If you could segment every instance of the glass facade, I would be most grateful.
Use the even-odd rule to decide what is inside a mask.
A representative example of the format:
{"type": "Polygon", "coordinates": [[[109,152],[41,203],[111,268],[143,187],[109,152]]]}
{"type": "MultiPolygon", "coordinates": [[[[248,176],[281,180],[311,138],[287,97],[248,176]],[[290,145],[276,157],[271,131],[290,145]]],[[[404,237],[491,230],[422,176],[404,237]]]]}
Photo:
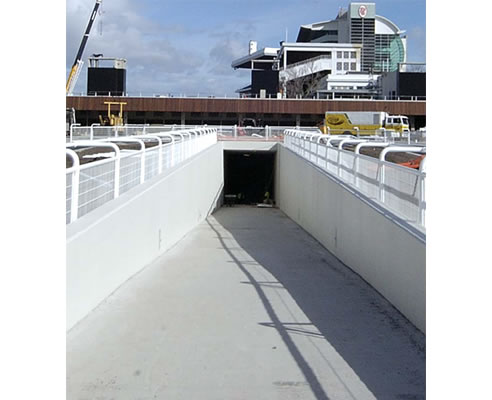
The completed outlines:
{"type": "Polygon", "coordinates": [[[375,49],[374,72],[392,72],[398,70],[398,64],[404,62],[404,56],[405,52],[402,40],[398,35],[382,34],[377,34],[375,38],[375,49]]]}

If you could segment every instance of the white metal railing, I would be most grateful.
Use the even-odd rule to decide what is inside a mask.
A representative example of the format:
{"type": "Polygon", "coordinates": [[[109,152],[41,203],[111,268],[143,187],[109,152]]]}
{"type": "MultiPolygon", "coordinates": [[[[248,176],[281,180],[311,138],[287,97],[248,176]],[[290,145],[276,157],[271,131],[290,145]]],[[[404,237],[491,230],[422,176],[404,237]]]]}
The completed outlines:
{"type": "MultiPolygon", "coordinates": [[[[416,170],[354,152],[342,149],[343,144],[340,145],[340,137],[336,138],[338,142],[336,148],[329,135],[317,134],[300,130],[291,129],[284,132],[284,145],[328,173],[337,177],[342,181],[393,212],[405,220],[421,229],[425,230],[425,213],[426,209],[425,192],[425,181],[426,175],[422,162],[420,170],[416,170]]],[[[414,147],[409,147],[409,151],[415,151],[414,147]]],[[[385,149],[393,147],[389,144],[385,149]]]]}
{"type": "MultiPolygon", "coordinates": [[[[279,98],[275,95],[269,94],[266,98],[262,98],[259,94],[246,95],[228,94],[209,94],[199,93],[193,94],[187,93],[125,93],[125,96],[118,96],[116,97],[139,98],[176,98],[221,99],[235,100],[248,99],[255,99],[270,100],[274,101],[279,100],[303,101],[316,100],[321,100],[314,98],[305,98],[301,99],[291,98],[279,98]]],[[[350,100],[373,101],[426,101],[426,96],[400,96],[396,98],[386,96],[376,95],[368,97],[361,96],[360,99],[357,94],[350,100]]],[[[85,93],[80,92],[66,95],[72,97],[97,97],[98,93],[94,93],[94,95],[89,96],[85,93]]],[[[111,97],[112,94],[106,92],[98,96],[102,97],[111,97]]]]}
{"type": "Polygon", "coordinates": [[[311,58],[301,61],[293,63],[287,65],[287,68],[292,68],[298,66],[315,62],[315,61],[327,59],[331,60],[332,58],[331,54],[324,54],[326,55],[322,55],[311,58]]]}
{"type": "Polygon", "coordinates": [[[113,137],[97,140],[79,140],[67,144],[66,195],[66,223],[68,224],[124,193],[211,146],[217,142],[217,132],[215,128],[203,127],[185,130],[178,130],[167,132],[155,132],[151,134],[119,137],[113,137]]]}
{"type": "MultiPolygon", "coordinates": [[[[141,135],[147,136],[156,133],[168,133],[174,130],[195,129],[201,126],[197,125],[180,125],[176,124],[160,125],[127,125],[115,127],[100,126],[98,123],[91,126],[80,126],[80,124],[73,124],[70,129],[70,134],[67,142],[75,142],[81,140],[89,140],[113,138],[133,137],[141,135]]],[[[257,140],[282,141],[285,129],[298,129],[311,132],[320,133],[318,127],[273,126],[255,127],[241,127],[237,125],[203,125],[217,130],[219,140],[248,140],[253,139],[257,140]]],[[[386,141],[411,144],[420,143],[425,143],[426,139],[425,130],[412,131],[400,133],[383,128],[376,130],[359,130],[357,127],[352,130],[343,129],[337,130],[328,128],[328,133],[334,136],[341,134],[349,133],[354,136],[366,137],[375,135],[384,137],[386,141]]]]}
{"type": "MultiPolygon", "coordinates": [[[[90,126],[80,126],[78,123],[71,126],[68,142],[73,143],[83,140],[98,140],[114,138],[136,137],[143,136],[149,137],[149,135],[167,133],[172,133],[179,130],[190,130],[192,131],[202,126],[194,125],[127,125],[116,127],[108,127],[97,124],[90,126]]],[[[293,129],[295,126],[283,126],[243,127],[236,125],[204,125],[207,127],[217,129],[218,140],[256,140],[279,141],[283,141],[283,134],[286,129],[293,129]]],[[[317,127],[302,127],[303,130],[314,132],[320,132],[317,127]]]]}
{"type": "MultiPolygon", "coordinates": [[[[243,127],[235,125],[230,126],[217,126],[218,136],[219,140],[252,140],[283,141],[284,131],[287,129],[291,129],[294,127],[277,126],[251,127],[243,127]]],[[[307,131],[319,133],[319,129],[316,127],[303,127],[302,129],[307,131]]]]}

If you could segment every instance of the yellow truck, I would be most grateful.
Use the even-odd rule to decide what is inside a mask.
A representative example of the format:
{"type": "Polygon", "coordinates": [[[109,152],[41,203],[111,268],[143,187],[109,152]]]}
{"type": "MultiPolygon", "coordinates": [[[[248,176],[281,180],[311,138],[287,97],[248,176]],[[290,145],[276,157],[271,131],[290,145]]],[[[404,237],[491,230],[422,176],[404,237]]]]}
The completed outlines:
{"type": "Polygon", "coordinates": [[[335,112],[327,111],[321,129],[324,134],[341,134],[359,136],[364,136],[380,134],[383,127],[392,134],[400,136],[405,132],[409,132],[409,124],[408,117],[400,115],[390,115],[385,112],[335,112]]]}

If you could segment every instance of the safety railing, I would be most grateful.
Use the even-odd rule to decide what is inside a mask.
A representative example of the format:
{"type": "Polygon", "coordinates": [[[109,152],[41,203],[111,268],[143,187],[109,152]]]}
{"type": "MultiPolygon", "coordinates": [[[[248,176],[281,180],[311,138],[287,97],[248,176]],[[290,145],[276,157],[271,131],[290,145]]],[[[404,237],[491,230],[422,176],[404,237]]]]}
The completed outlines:
{"type": "MultiPolygon", "coordinates": [[[[310,98],[285,98],[279,97],[275,94],[269,94],[265,97],[263,97],[259,94],[242,94],[238,96],[237,94],[215,94],[193,93],[136,93],[127,93],[123,96],[118,96],[116,97],[137,98],[182,98],[205,99],[225,99],[232,100],[257,99],[275,101],[283,100],[300,101],[317,101],[327,98],[318,98],[314,97],[310,98]]],[[[352,100],[371,101],[404,101],[426,101],[426,96],[394,96],[370,95],[366,96],[355,93],[351,98],[352,100]]],[[[69,94],[68,97],[109,97],[114,96],[114,94],[105,92],[100,95],[96,92],[88,96],[87,93],[81,92],[69,94]]],[[[334,98],[338,100],[343,98],[338,95],[334,98]]]]}
{"type": "MultiPolygon", "coordinates": [[[[276,141],[280,142],[283,141],[284,131],[287,129],[292,129],[293,127],[274,126],[254,127],[251,126],[247,127],[243,127],[235,125],[230,126],[217,126],[218,136],[218,140],[255,140],[276,141]]],[[[302,129],[307,131],[319,133],[319,129],[316,127],[303,127],[302,129]]]]}
{"type": "MultiPolygon", "coordinates": [[[[178,130],[193,130],[202,127],[216,128],[219,140],[252,140],[283,141],[283,134],[286,129],[293,129],[295,126],[275,126],[251,127],[253,126],[244,127],[236,125],[206,125],[202,126],[194,125],[127,125],[115,127],[109,126],[101,126],[97,123],[90,126],[82,126],[75,124],[71,127],[68,139],[70,143],[82,140],[95,140],[113,138],[120,138],[163,133],[167,133],[178,130]]],[[[318,127],[302,127],[303,130],[320,133],[318,127]]]]}
{"type": "Polygon", "coordinates": [[[211,146],[217,142],[217,131],[213,128],[197,128],[186,130],[180,130],[127,137],[113,137],[97,140],[79,140],[72,143],[67,143],[66,155],[66,223],[68,224],[135,187],[147,181],[211,146]]]}
{"type": "MultiPolygon", "coordinates": [[[[348,135],[359,138],[371,138],[378,137],[383,138],[386,142],[397,143],[406,143],[410,144],[421,143],[426,143],[426,136],[425,131],[419,130],[413,130],[402,132],[397,131],[393,129],[380,128],[374,129],[360,129],[357,127],[352,128],[336,129],[326,127],[326,133],[333,136],[340,135],[348,135]]],[[[295,128],[305,131],[304,127],[300,128],[295,128]]]]}
{"type": "MultiPolygon", "coordinates": [[[[425,213],[426,209],[425,192],[425,182],[426,174],[424,169],[425,163],[421,163],[420,170],[413,169],[379,159],[343,149],[344,142],[363,143],[362,139],[352,139],[312,133],[300,130],[286,130],[284,134],[284,142],[285,146],[328,173],[335,176],[348,185],[356,189],[366,196],[382,205],[413,225],[425,231],[425,213]]],[[[392,149],[392,144],[379,141],[370,145],[385,147],[384,154],[392,149]]],[[[408,147],[408,151],[416,151],[416,147],[408,147]]],[[[419,146],[418,150],[426,149],[419,146]]],[[[401,144],[397,147],[401,150],[401,144]]]]}
{"type": "MultiPolygon", "coordinates": [[[[253,140],[282,141],[285,129],[298,129],[315,133],[320,133],[319,128],[315,126],[309,127],[305,126],[301,127],[285,126],[243,127],[236,125],[179,125],[175,124],[161,125],[126,125],[117,127],[105,126],[100,126],[98,123],[91,126],[80,126],[78,123],[71,126],[68,141],[70,143],[82,140],[95,140],[113,138],[117,138],[164,133],[179,130],[192,130],[203,126],[217,129],[218,140],[253,140]]],[[[356,126],[353,130],[341,129],[331,129],[327,128],[328,133],[334,136],[339,135],[348,134],[358,137],[378,136],[382,137],[387,141],[396,143],[421,144],[426,142],[426,135],[425,130],[420,130],[400,133],[393,130],[383,128],[375,130],[359,130],[356,126]]]]}

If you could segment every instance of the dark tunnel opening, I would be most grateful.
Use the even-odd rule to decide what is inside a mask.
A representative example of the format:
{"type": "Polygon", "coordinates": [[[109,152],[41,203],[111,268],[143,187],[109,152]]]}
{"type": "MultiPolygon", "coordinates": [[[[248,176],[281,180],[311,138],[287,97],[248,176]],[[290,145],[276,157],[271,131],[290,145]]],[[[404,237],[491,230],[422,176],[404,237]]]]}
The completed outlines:
{"type": "Polygon", "coordinates": [[[273,204],[275,197],[274,189],[275,169],[275,162],[276,152],[270,151],[224,151],[224,204],[248,204],[248,205],[261,203],[266,204],[273,204]]]}

